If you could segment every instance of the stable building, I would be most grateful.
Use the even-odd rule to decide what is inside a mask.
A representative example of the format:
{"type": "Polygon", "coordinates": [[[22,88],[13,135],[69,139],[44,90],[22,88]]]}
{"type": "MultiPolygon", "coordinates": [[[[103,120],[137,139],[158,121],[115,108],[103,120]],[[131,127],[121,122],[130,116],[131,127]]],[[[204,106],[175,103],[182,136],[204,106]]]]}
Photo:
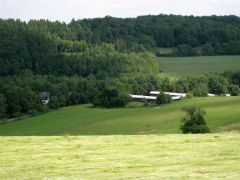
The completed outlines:
{"type": "MultiPolygon", "coordinates": [[[[172,100],[176,101],[174,100],[179,100],[185,98],[186,96],[186,94],[184,93],[168,92],[163,92],[164,94],[169,95],[172,99],[172,100]]],[[[157,97],[160,93],[160,91],[151,91],[149,94],[152,96],[156,96],[157,97]]]]}

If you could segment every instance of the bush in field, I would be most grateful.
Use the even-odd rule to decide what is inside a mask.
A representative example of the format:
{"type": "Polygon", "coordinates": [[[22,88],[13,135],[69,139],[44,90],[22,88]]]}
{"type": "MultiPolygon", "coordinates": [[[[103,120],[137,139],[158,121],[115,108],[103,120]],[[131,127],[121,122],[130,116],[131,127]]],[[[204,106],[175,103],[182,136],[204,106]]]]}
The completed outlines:
{"type": "Polygon", "coordinates": [[[123,107],[127,105],[131,100],[130,96],[127,94],[122,94],[116,89],[104,89],[102,93],[99,94],[93,102],[94,107],[95,106],[98,106],[110,108],[119,107],[123,107]]]}
{"type": "Polygon", "coordinates": [[[207,95],[209,91],[208,87],[206,86],[208,85],[202,84],[197,87],[198,88],[193,89],[192,93],[193,93],[194,96],[197,96],[202,97],[207,96],[207,95]]]}
{"type": "Polygon", "coordinates": [[[230,85],[229,84],[228,90],[232,97],[233,96],[238,96],[240,93],[240,89],[238,85],[232,85],[234,84],[230,85]]]}
{"type": "Polygon", "coordinates": [[[194,97],[195,96],[191,93],[187,93],[186,98],[190,99],[194,97]]]}
{"type": "Polygon", "coordinates": [[[172,102],[171,96],[165,94],[161,92],[157,97],[156,103],[159,105],[163,104],[167,104],[172,102]]]}
{"type": "Polygon", "coordinates": [[[182,108],[184,109],[182,110],[186,112],[186,114],[184,118],[183,116],[182,123],[182,124],[180,128],[184,134],[189,133],[195,133],[193,134],[200,133],[208,133],[209,131],[209,129],[205,121],[204,117],[206,114],[206,112],[200,108],[193,106],[189,107],[182,108]]]}
{"type": "Polygon", "coordinates": [[[221,76],[217,75],[209,75],[209,80],[208,84],[210,93],[221,95],[219,94],[226,94],[227,92],[228,83],[227,79],[221,76]]]}

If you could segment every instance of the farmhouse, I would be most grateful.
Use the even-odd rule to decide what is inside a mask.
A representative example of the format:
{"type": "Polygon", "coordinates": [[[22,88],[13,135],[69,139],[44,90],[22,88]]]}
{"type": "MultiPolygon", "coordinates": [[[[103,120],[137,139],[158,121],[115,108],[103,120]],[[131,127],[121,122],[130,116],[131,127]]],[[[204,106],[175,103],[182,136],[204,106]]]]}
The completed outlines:
{"type": "Polygon", "coordinates": [[[40,95],[42,99],[42,103],[44,104],[48,104],[50,96],[50,93],[48,92],[40,92],[40,95]]]}

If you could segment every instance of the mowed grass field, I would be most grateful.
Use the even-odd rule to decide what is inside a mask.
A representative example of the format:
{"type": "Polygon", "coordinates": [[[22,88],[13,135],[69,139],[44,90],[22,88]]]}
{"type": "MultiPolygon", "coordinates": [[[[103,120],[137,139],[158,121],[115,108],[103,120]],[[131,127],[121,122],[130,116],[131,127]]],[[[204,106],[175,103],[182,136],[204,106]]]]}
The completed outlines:
{"type": "Polygon", "coordinates": [[[209,72],[222,72],[230,70],[240,70],[240,56],[201,56],[199,57],[159,57],[160,69],[162,72],[170,75],[177,76],[182,75],[193,74],[209,72]]]}
{"type": "Polygon", "coordinates": [[[240,133],[227,133],[225,134],[187,135],[128,135],[124,136],[120,135],[108,136],[59,136],[37,137],[31,136],[13,137],[0,137],[0,179],[20,179],[101,179],[179,179],[240,179],[240,133]]]}
{"type": "Polygon", "coordinates": [[[184,115],[182,108],[186,106],[196,105],[205,109],[207,113],[206,120],[210,128],[211,132],[240,131],[240,97],[205,97],[201,98],[185,99],[168,105],[160,106],[138,107],[132,107],[116,109],[112,109],[92,108],[91,105],[82,105],[63,108],[58,110],[41,115],[3,124],[0,125],[0,136],[26,136],[71,135],[129,135],[156,134],[181,133],[179,129],[181,119],[184,115]]]}

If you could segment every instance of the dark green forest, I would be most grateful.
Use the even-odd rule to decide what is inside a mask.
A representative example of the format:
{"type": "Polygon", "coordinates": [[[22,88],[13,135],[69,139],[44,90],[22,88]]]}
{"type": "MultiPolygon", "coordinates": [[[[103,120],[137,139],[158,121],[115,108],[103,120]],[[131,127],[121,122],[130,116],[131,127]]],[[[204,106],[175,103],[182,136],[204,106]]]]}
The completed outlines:
{"type": "MultiPolygon", "coordinates": [[[[125,99],[129,93],[146,94],[151,90],[158,90],[182,92],[189,92],[196,96],[206,96],[207,92],[222,94],[229,92],[234,95],[239,94],[240,72],[227,72],[219,75],[215,73],[185,77],[178,80],[173,80],[167,77],[160,77],[157,56],[186,56],[209,55],[240,55],[240,18],[236,16],[211,16],[201,17],[166,15],[157,16],[143,16],[123,19],[110,17],[91,19],[73,20],[69,23],[53,22],[46,20],[33,20],[26,22],[11,19],[7,20],[0,19],[0,117],[10,118],[28,114],[36,114],[60,107],[84,103],[99,104],[102,100],[101,96],[110,97],[112,93],[117,103],[124,103],[119,99],[125,99]],[[39,94],[44,91],[50,92],[51,96],[48,106],[43,105],[39,94]],[[161,52],[161,48],[171,48],[172,52],[165,54],[161,52]]],[[[114,102],[111,106],[118,107],[114,102]]]]}

